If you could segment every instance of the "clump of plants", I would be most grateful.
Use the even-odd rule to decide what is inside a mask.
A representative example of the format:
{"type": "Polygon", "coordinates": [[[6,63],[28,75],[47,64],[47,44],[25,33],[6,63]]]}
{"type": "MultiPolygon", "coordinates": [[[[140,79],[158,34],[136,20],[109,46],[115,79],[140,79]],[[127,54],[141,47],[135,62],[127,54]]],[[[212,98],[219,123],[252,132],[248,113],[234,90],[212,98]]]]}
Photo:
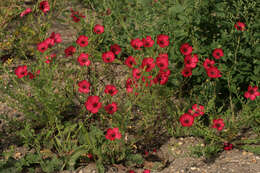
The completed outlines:
{"type": "MultiPolygon", "coordinates": [[[[105,165],[121,164],[130,169],[143,167],[145,151],[160,147],[169,137],[194,136],[204,139],[206,146],[194,149],[194,153],[207,159],[214,157],[221,151],[236,148],[245,149],[259,154],[259,148],[253,148],[249,145],[259,143],[259,119],[258,106],[259,62],[257,58],[259,39],[252,37],[256,32],[256,16],[247,13],[255,8],[256,3],[244,1],[221,1],[216,3],[196,1],[137,1],[126,3],[114,1],[110,3],[104,0],[96,15],[90,14],[88,10],[80,12],[73,8],[64,12],[77,31],[76,39],[69,43],[63,44],[62,32],[39,31],[39,40],[33,49],[34,61],[24,62],[11,69],[8,63],[1,63],[1,74],[8,74],[7,78],[0,83],[1,93],[0,99],[11,107],[24,113],[24,122],[16,121],[18,129],[10,123],[9,128],[14,127],[22,145],[33,152],[28,153],[19,160],[12,160],[12,151],[3,153],[0,168],[19,172],[27,170],[32,171],[38,166],[45,172],[51,172],[63,170],[73,170],[94,161],[97,165],[99,172],[105,172],[105,165]],[[244,139],[247,132],[257,135],[252,139],[244,139]],[[132,16],[139,10],[140,16],[132,16]],[[153,20],[157,26],[149,25],[153,20]],[[152,8],[146,9],[147,4],[152,8]],[[224,6],[229,9],[224,11],[224,6]],[[127,13],[121,11],[126,9],[127,13]]],[[[34,6],[42,15],[38,17],[47,19],[56,4],[45,0],[34,6]]],[[[20,13],[21,18],[32,18],[35,12],[30,7],[20,13]]],[[[97,4],[88,2],[91,6],[97,4]]],[[[150,171],[144,167],[144,172],[150,171]]]]}

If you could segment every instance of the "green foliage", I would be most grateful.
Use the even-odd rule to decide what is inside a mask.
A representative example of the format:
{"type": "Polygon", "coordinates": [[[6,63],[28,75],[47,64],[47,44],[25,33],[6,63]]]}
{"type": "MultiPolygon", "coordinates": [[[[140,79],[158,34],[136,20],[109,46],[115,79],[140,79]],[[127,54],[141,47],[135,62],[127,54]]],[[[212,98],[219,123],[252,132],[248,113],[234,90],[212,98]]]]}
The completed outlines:
{"type": "MultiPolygon", "coordinates": [[[[43,172],[51,172],[76,169],[80,162],[86,164],[92,161],[96,163],[99,172],[105,172],[105,164],[124,164],[131,167],[142,165],[145,160],[139,152],[161,146],[166,138],[170,136],[194,136],[202,138],[207,146],[203,147],[193,147],[192,152],[199,157],[203,156],[208,159],[215,157],[223,150],[223,142],[233,143],[235,147],[259,154],[259,147],[253,146],[259,143],[260,125],[259,100],[258,96],[254,101],[245,99],[244,94],[249,86],[259,86],[260,64],[258,59],[259,51],[259,26],[256,2],[245,0],[232,1],[222,0],[217,1],[213,0],[204,1],[198,0],[168,0],[155,2],[151,0],[118,1],[114,0],[79,0],[86,8],[83,14],[87,16],[77,24],[57,17],[61,15],[71,21],[71,12],[65,8],[64,1],[56,0],[49,3],[52,10],[44,16],[37,6],[39,4],[34,4],[33,12],[18,20],[19,14],[25,9],[20,6],[9,11],[6,18],[0,17],[1,29],[0,39],[2,50],[0,56],[9,58],[0,67],[1,76],[0,85],[0,101],[21,112],[25,115],[24,121],[20,122],[3,116],[7,122],[10,131],[22,139],[24,147],[35,149],[35,153],[28,153],[18,160],[12,159],[13,151],[3,153],[0,168],[8,172],[34,171],[34,167],[40,166],[43,172]],[[169,56],[169,68],[171,72],[167,84],[163,85],[156,84],[148,87],[140,80],[136,82],[131,93],[125,93],[125,82],[127,77],[132,77],[132,70],[124,66],[125,60],[128,56],[136,57],[138,66],[142,63],[142,59],[146,57],[155,57],[166,52],[169,56]],[[76,44],[74,39],[65,45],[61,43],[50,48],[43,54],[36,50],[36,44],[46,39],[52,31],[52,19],[75,29],[76,33],[73,37],[84,35],[89,37],[89,46],[81,47],[76,44]],[[196,68],[192,72],[192,76],[187,78],[183,77],[181,72],[184,67],[184,57],[180,51],[180,46],[184,43],[189,43],[193,48],[193,52],[199,55],[199,61],[196,68]],[[204,115],[195,118],[193,127],[182,127],[179,121],[180,116],[188,111],[195,103],[205,107],[204,115]],[[150,35],[156,44],[152,47],[138,51],[133,49],[130,44],[131,40],[137,38],[144,38],[150,35]],[[85,107],[86,98],[91,95],[101,97],[102,107],[97,114],[90,113],[85,107]],[[203,62],[207,58],[215,61],[215,65],[221,72],[222,77],[215,79],[209,78],[203,66],[203,62]],[[109,51],[111,44],[118,44],[122,49],[113,63],[104,63],[101,57],[103,53],[109,51]],[[34,75],[40,69],[40,74],[31,79],[27,76],[20,79],[14,74],[15,67],[24,63],[34,75]],[[106,129],[118,127],[122,137],[113,141],[106,139],[106,129]],[[83,52],[90,54],[91,65],[87,67],[80,67],[76,59],[83,52]],[[90,93],[86,94],[78,93],[77,81],[86,80],[91,83],[90,93]],[[167,34],[170,39],[170,45],[161,49],[156,43],[158,34],[167,34]],[[112,97],[103,93],[106,84],[114,84],[119,90],[117,95],[112,97]],[[212,127],[213,119],[223,118],[225,125],[224,130],[218,131],[212,127]],[[103,107],[112,102],[118,102],[118,110],[112,115],[108,114],[103,107]],[[64,49],[70,45],[76,46],[76,53],[71,57],[64,58],[64,49]],[[105,33],[98,35],[93,33],[93,28],[97,22],[105,26],[105,33]],[[214,59],[211,52],[216,48],[223,48],[224,56],[219,59],[214,59]],[[238,21],[246,23],[246,31],[237,31],[233,25],[238,21]],[[49,64],[44,62],[46,56],[50,56],[54,51],[58,56],[49,64]],[[245,140],[249,132],[253,133],[252,138],[245,140]],[[15,27],[9,30],[13,22],[15,27]],[[92,154],[92,158],[87,155],[92,154]]],[[[151,75],[153,80],[160,71],[157,67],[153,72],[141,71],[141,77],[151,75]]],[[[14,2],[18,5],[22,2],[14,2]]],[[[0,137],[5,136],[2,132],[0,137]]]]}

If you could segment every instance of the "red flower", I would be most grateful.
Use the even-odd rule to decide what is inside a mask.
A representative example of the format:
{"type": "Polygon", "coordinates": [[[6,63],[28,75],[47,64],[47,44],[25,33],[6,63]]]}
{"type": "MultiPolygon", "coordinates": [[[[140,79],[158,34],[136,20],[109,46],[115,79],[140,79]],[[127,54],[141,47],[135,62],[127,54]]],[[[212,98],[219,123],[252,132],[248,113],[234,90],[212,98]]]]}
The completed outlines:
{"type": "Polygon", "coordinates": [[[61,43],[62,42],[61,35],[58,33],[52,32],[50,38],[54,40],[55,43],[61,43]]]}
{"type": "Polygon", "coordinates": [[[219,59],[224,56],[223,50],[221,48],[217,48],[213,50],[212,55],[215,59],[219,59]]]}
{"type": "Polygon", "coordinates": [[[145,40],[145,38],[142,39],[143,45],[145,47],[152,47],[154,43],[154,40],[152,40],[151,36],[147,36],[145,40]]]}
{"type": "Polygon", "coordinates": [[[181,119],[179,119],[181,124],[182,124],[183,127],[188,127],[192,126],[194,121],[194,117],[192,115],[185,113],[179,118],[181,119]]]}
{"type": "Polygon", "coordinates": [[[31,8],[25,8],[27,9],[23,11],[20,15],[20,17],[22,17],[32,12],[31,8]]]}
{"type": "Polygon", "coordinates": [[[224,150],[232,150],[233,148],[233,144],[229,143],[226,143],[225,141],[224,145],[223,149],[224,147],[224,150]]]}
{"type": "Polygon", "coordinates": [[[84,53],[81,53],[78,58],[77,60],[80,64],[80,66],[85,66],[83,65],[88,66],[90,65],[90,60],[88,58],[89,55],[84,53]]]}
{"type": "Polygon", "coordinates": [[[29,72],[28,73],[27,75],[29,75],[29,79],[34,79],[35,75],[34,77],[33,73],[29,72]]]}
{"type": "Polygon", "coordinates": [[[102,54],[102,58],[105,63],[109,63],[114,61],[115,57],[114,53],[112,51],[108,51],[108,52],[102,54]]]}
{"type": "Polygon", "coordinates": [[[106,139],[107,139],[111,141],[114,141],[116,139],[120,139],[121,137],[121,133],[120,133],[118,128],[112,128],[114,129],[109,128],[107,131],[106,136],[105,135],[106,139]]]}
{"type": "Polygon", "coordinates": [[[97,34],[102,34],[104,31],[104,26],[98,24],[97,23],[94,27],[93,31],[97,34]]]}
{"type": "Polygon", "coordinates": [[[206,70],[207,74],[210,78],[218,78],[222,76],[220,73],[220,72],[216,67],[212,67],[206,70]]]}
{"type": "Polygon", "coordinates": [[[118,91],[114,85],[106,85],[105,87],[105,91],[103,91],[107,94],[110,94],[112,96],[116,95],[118,91]]]}
{"type": "Polygon", "coordinates": [[[52,48],[50,47],[54,46],[55,42],[54,39],[50,38],[48,38],[44,41],[48,46],[48,48],[52,48]]]}
{"type": "Polygon", "coordinates": [[[48,1],[44,1],[40,2],[39,6],[40,10],[41,10],[45,13],[49,11],[50,9],[50,7],[48,1]]]}
{"type": "Polygon", "coordinates": [[[48,59],[44,62],[48,64],[52,61],[52,59],[56,57],[56,54],[51,54],[50,58],[49,56],[46,56],[45,59],[48,59]]]}
{"type": "Polygon", "coordinates": [[[89,87],[90,89],[90,83],[85,80],[81,80],[83,81],[78,82],[78,87],[79,85],[78,91],[81,93],[89,93],[90,91],[89,87]]]}
{"type": "Polygon", "coordinates": [[[155,66],[154,59],[150,57],[148,58],[144,58],[142,62],[141,67],[143,70],[145,67],[146,72],[150,72],[155,66]]]}
{"type": "Polygon", "coordinates": [[[161,34],[157,36],[157,44],[162,48],[163,48],[169,45],[169,36],[161,34]]]}
{"type": "Polygon", "coordinates": [[[160,70],[162,71],[159,71],[159,72],[153,81],[155,84],[159,82],[160,85],[163,85],[167,83],[169,75],[170,75],[170,70],[164,71],[160,70]]]}
{"type": "Polygon", "coordinates": [[[65,49],[65,53],[67,57],[70,56],[71,56],[76,52],[76,48],[73,46],[69,46],[69,47],[65,49]]]}
{"type": "Polygon", "coordinates": [[[184,77],[188,77],[192,75],[192,69],[190,68],[184,67],[186,68],[183,68],[182,72],[181,72],[184,77]]]}
{"type": "Polygon", "coordinates": [[[125,64],[130,68],[133,68],[133,65],[136,65],[136,62],[134,57],[130,56],[125,60],[125,64]]]}
{"type": "Polygon", "coordinates": [[[90,160],[91,159],[93,158],[93,155],[90,153],[88,153],[87,156],[90,160]]]}
{"type": "Polygon", "coordinates": [[[258,87],[256,86],[253,87],[249,85],[248,87],[248,91],[244,93],[244,95],[247,99],[248,98],[252,100],[256,100],[254,99],[258,96],[260,96],[260,93],[258,91],[258,87]]]}
{"type": "Polygon", "coordinates": [[[135,173],[135,171],[131,170],[129,170],[128,173],[135,173]]]}
{"type": "Polygon", "coordinates": [[[71,12],[71,16],[73,21],[77,23],[78,22],[80,21],[80,17],[83,18],[85,18],[85,16],[81,14],[80,15],[78,11],[75,11],[71,9],[70,8],[71,12]]]}
{"type": "Polygon", "coordinates": [[[135,79],[139,79],[141,76],[141,71],[137,68],[133,68],[132,73],[132,74],[135,79]]]}
{"type": "Polygon", "coordinates": [[[27,70],[27,66],[25,65],[23,66],[18,66],[15,70],[15,74],[16,74],[18,78],[21,78],[27,75],[28,74],[27,70]]]}
{"type": "Polygon", "coordinates": [[[156,64],[160,69],[161,70],[167,69],[169,64],[168,59],[168,54],[159,54],[157,58],[156,59],[156,64]]]}
{"type": "Polygon", "coordinates": [[[185,56],[190,55],[191,54],[193,50],[192,46],[191,46],[187,43],[183,43],[185,44],[182,44],[180,48],[180,52],[185,56]]]}
{"type": "Polygon", "coordinates": [[[146,169],[142,172],[145,173],[150,173],[150,170],[146,169]]]}
{"type": "Polygon", "coordinates": [[[140,50],[143,45],[143,42],[138,38],[131,41],[131,43],[132,47],[137,50],[140,50]]]}
{"type": "Polygon", "coordinates": [[[88,45],[88,37],[84,35],[80,35],[77,39],[76,42],[80,47],[84,47],[88,45]]]}
{"type": "Polygon", "coordinates": [[[185,56],[184,63],[185,64],[185,68],[191,68],[191,69],[195,68],[198,62],[198,55],[196,54],[192,54],[194,55],[189,55],[185,56]]]}
{"type": "Polygon", "coordinates": [[[104,107],[107,113],[110,114],[114,114],[117,110],[117,103],[113,102],[111,103],[113,104],[108,104],[108,105],[104,107]]]}
{"type": "Polygon", "coordinates": [[[44,42],[39,43],[37,46],[38,51],[41,51],[39,52],[44,53],[48,48],[48,44],[47,43],[43,41],[44,42]]]}
{"type": "Polygon", "coordinates": [[[204,106],[195,104],[192,106],[192,109],[188,110],[188,113],[195,117],[197,117],[204,114],[204,106]]]}
{"type": "Polygon", "coordinates": [[[203,64],[203,65],[206,71],[207,70],[211,68],[214,67],[215,61],[213,60],[211,60],[207,58],[207,60],[206,58],[203,64]]]}
{"type": "Polygon", "coordinates": [[[133,86],[135,83],[135,87],[137,87],[137,85],[135,81],[136,80],[131,79],[133,78],[128,78],[126,82],[126,89],[127,93],[131,93],[133,90],[133,86]]]}
{"type": "Polygon", "coordinates": [[[213,119],[213,124],[212,128],[216,128],[218,131],[222,131],[225,125],[223,121],[223,119],[215,119],[214,121],[213,119]]]}
{"type": "Polygon", "coordinates": [[[119,45],[115,44],[110,46],[110,50],[116,55],[118,55],[121,51],[121,49],[119,45]]]}
{"type": "Polygon", "coordinates": [[[241,22],[237,22],[234,26],[238,31],[245,31],[245,24],[241,22]]]}
{"type": "Polygon", "coordinates": [[[98,112],[102,105],[102,103],[98,101],[101,99],[97,96],[89,96],[85,104],[86,109],[89,111],[94,114],[98,112]]]}

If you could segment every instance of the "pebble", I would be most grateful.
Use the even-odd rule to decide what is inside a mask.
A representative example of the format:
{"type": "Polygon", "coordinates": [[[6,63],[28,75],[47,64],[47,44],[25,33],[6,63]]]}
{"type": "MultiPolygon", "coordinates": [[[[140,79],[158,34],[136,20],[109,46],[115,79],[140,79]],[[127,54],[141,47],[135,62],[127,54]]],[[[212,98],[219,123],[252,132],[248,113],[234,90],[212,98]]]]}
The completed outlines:
{"type": "Polygon", "coordinates": [[[178,145],[182,145],[184,143],[182,142],[178,142],[178,145]]]}
{"type": "Polygon", "coordinates": [[[195,167],[191,167],[190,169],[194,171],[194,170],[198,169],[195,167]]]}
{"type": "Polygon", "coordinates": [[[256,156],[256,159],[260,159],[260,157],[258,156],[256,156]]]}

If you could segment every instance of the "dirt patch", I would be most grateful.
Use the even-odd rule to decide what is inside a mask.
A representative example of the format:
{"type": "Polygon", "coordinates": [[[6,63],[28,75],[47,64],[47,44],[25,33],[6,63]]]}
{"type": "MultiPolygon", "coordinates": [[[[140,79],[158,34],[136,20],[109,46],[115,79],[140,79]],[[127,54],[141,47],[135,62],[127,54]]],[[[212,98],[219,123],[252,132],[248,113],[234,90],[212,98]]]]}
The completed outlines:
{"type": "MultiPolygon", "coordinates": [[[[260,173],[260,157],[252,153],[238,150],[236,149],[222,152],[214,161],[210,163],[206,163],[203,157],[198,158],[191,155],[190,147],[198,145],[204,146],[203,142],[199,138],[188,137],[186,138],[172,138],[160,148],[157,152],[149,154],[146,158],[143,169],[127,168],[121,165],[114,165],[106,167],[106,173],[125,173],[130,170],[133,170],[137,173],[142,173],[144,169],[150,169],[152,173],[232,173],[232,172],[236,173],[240,172],[247,173],[260,173]],[[159,158],[160,161],[147,161],[147,159],[152,157],[155,158],[159,158]]],[[[62,171],[59,173],[97,173],[95,163],[91,163],[87,166],[82,168],[78,168],[77,170],[72,172],[68,171],[62,171]]]]}

